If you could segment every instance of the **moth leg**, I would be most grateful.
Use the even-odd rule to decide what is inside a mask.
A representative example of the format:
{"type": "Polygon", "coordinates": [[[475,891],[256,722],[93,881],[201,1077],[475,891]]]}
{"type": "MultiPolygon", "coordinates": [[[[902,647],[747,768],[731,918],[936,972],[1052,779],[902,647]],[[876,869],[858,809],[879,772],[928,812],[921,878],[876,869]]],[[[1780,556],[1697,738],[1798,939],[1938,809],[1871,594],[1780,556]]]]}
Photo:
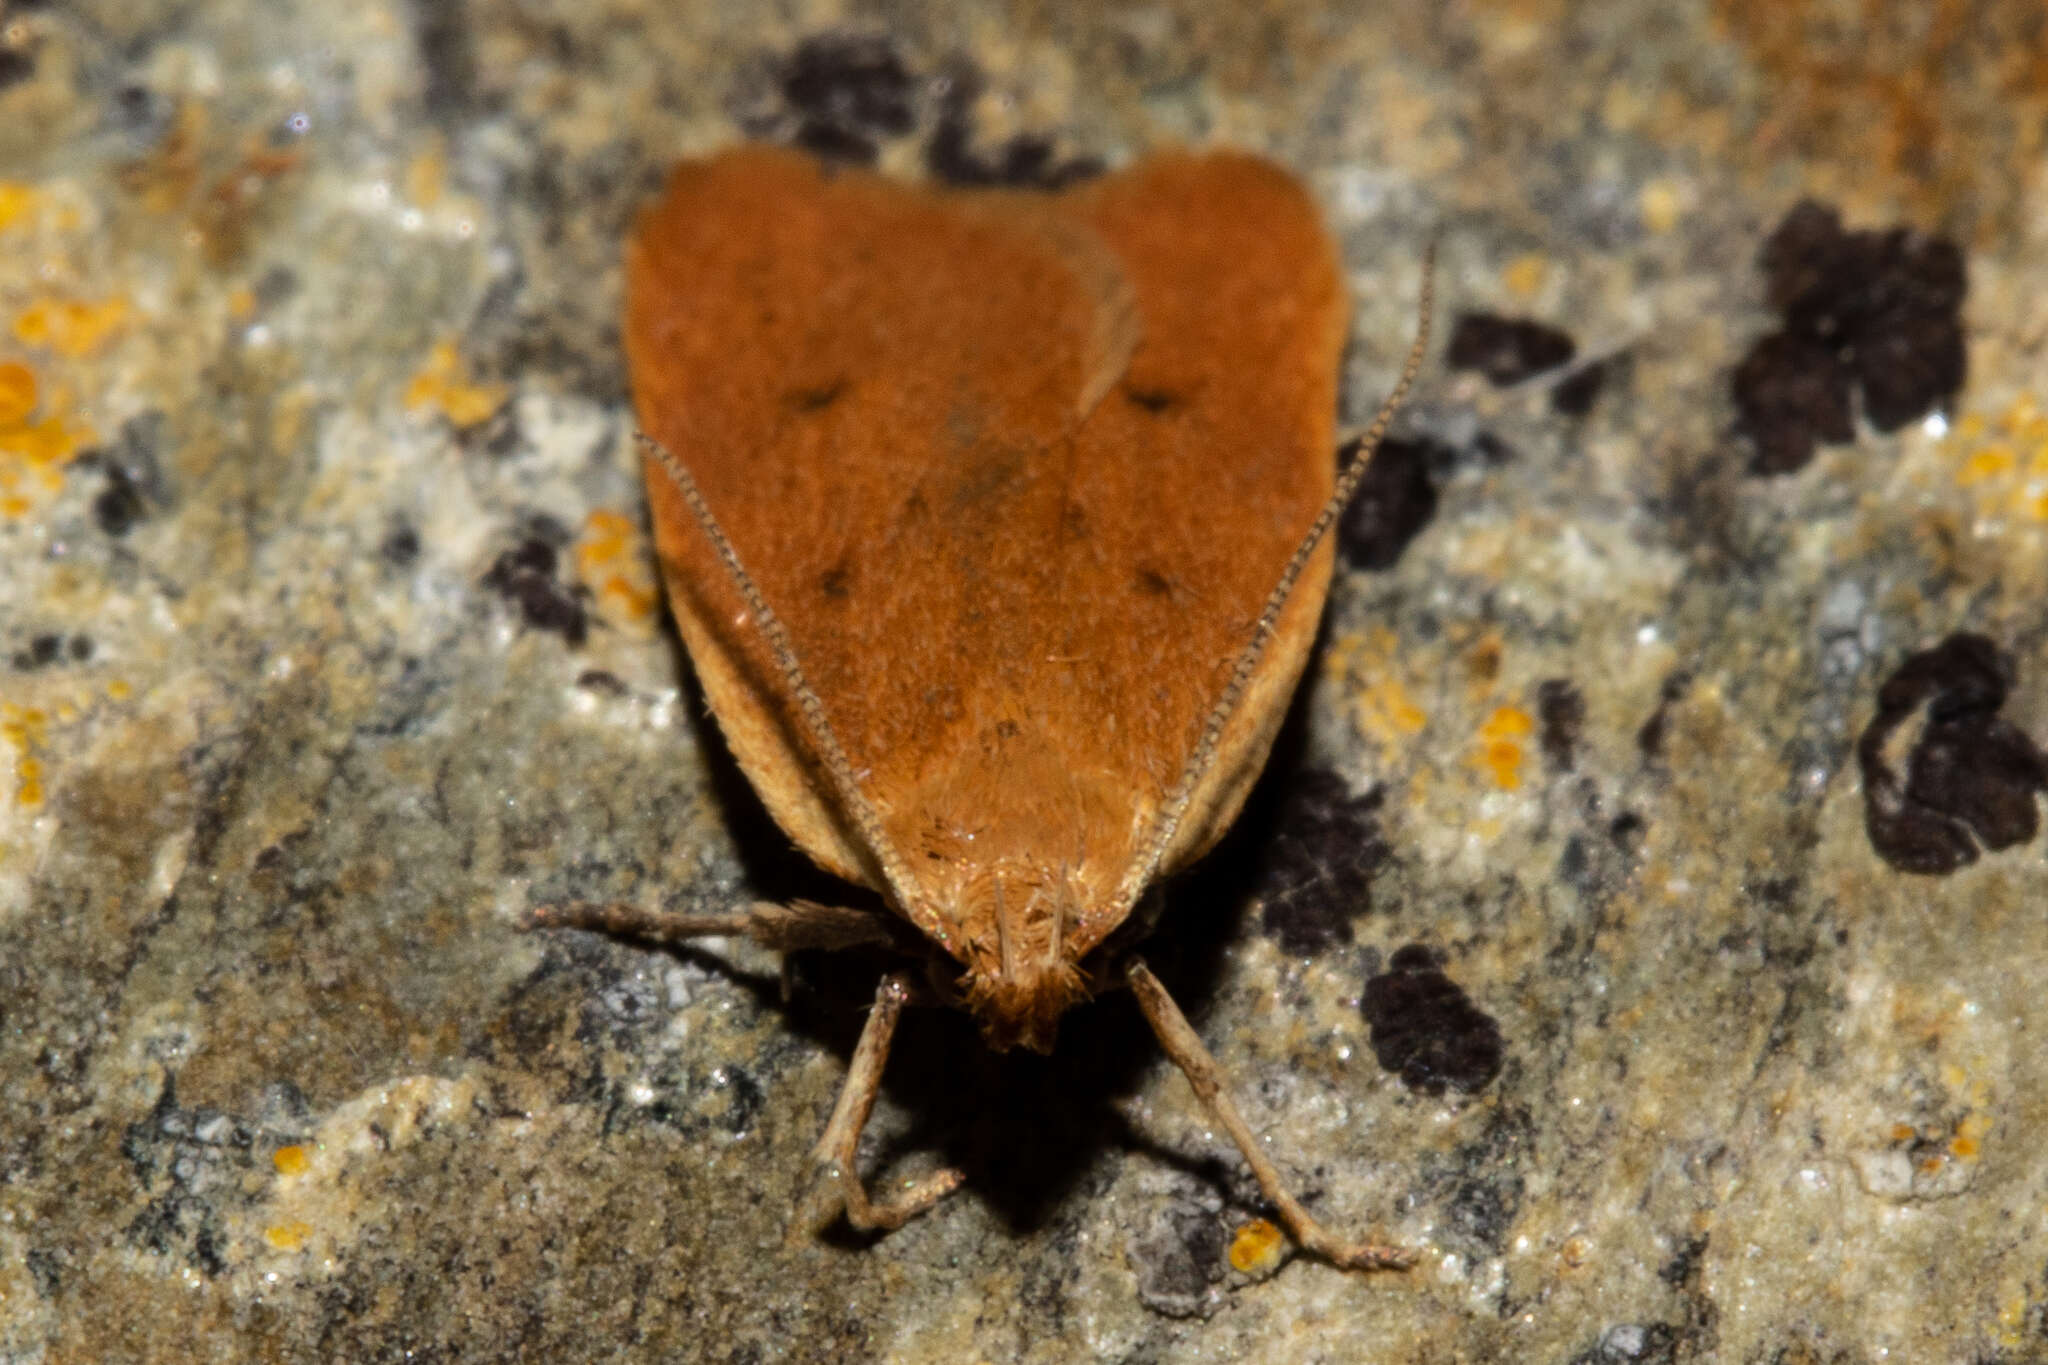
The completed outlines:
{"type": "Polygon", "coordinates": [[[1413,1264],[1416,1254],[1412,1250],[1369,1242],[1355,1243],[1340,1239],[1321,1226],[1285,1188],[1279,1172],[1266,1155],[1226,1089],[1223,1072],[1158,979],[1140,959],[1130,958],[1125,968],[1126,979],[1164,1051],[1180,1069],[1203,1104],[1231,1137],[1251,1168],[1265,1198],[1274,1205],[1288,1231],[1302,1248],[1347,1269],[1401,1269],[1413,1264]]]}
{"type": "Polygon", "coordinates": [[[527,928],[577,928],[667,945],[710,936],[746,936],[769,948],[784,951],[811,949],[834,950],[866,944],[887,944],[894,941],[884,913],[797,900],[789,903],[755,902],[742,911],[723,914],[687,914],[657,910],[620,903],[573,902],[533,907],[528,913],[527,928]]]}
{"type": "Polygon", "coordinates": [[[856,1148],[875,1101],[895,1027],[903,1007],[915,997],[910,974],[898,971],[883,977],[831,1116],[813,1152],[818,1182],[799,1205],[790,1240],[821,1232],[842,1211],[851,1225],[863,1231],[895,1229],[956,1189],[964,1179],[962,1172],[950,1168],[904,1184],[889,1198],[871,1200],[856,1170],[856,1148]]]}

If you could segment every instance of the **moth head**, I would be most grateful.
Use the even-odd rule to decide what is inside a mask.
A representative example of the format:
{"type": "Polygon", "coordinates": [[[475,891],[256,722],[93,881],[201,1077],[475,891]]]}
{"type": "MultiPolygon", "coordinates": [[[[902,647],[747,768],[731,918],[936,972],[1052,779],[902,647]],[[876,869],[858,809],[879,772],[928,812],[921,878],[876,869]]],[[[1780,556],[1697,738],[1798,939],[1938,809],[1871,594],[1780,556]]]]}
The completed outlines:
{"type": "Polygon", "coordinates": [[[1078,891],[1064,872],[1037,863],[993,867],[963,886],[958,907],[965,972],[960,983],[962,1001],[980,1024],[987,1043],[998,1051],[1020,1046],[1043,1053],[1052,1050],[1059,1019],[1069,1008],[1089,997],[1088,978],[1071,955],[1079,909],[1078,891]]]}

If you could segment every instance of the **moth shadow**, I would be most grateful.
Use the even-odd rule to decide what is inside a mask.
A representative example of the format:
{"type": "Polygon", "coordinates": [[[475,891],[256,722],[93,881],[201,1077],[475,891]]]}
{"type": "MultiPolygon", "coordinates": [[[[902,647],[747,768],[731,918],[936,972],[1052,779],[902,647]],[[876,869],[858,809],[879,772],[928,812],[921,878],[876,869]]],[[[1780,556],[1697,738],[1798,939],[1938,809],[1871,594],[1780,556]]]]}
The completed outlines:
{"type": "MultiPolygon", "coordinates": [[[[1133,1128],[1117,1106],[1136,1093],[1150,1069],[1161,1064],[1160,1050],[1129,992],[1117,990],[1076,1008],[1063,1021],[1053,1054],[991,1052],[968,1015],[936,1007],[905,1011],[881,1085],[890,1102],[913,1117],[909,1129],[863,1155],[863,1173],[875,1190],[881,1177],[950,1164],[966,1173],[965,1191],[987,1203],[1013,1232],[1039,1231],[1099,1171],[1106,1153],[1139,1151],[1230,1190],[1214,1159],[1174,1153],[1133,1128]]],[[[1280,798],[1307,755],[1306,687],[1295,696],[1268,764],[1232,829],[1209,855],[1165,886],[1165,911],[1139,951],[1200,1029],[1223,971],[1228,944],[1242,932],[1280,812],[1280,798]]],[[[887,911],[879,897],[818,870],[774,824],[703,706],[690,708],[714,788],[749,885],[762,899],[804,898],[887,911]]],[[[792,955],[790,1000],[783,1009],[790,1030],[849,1060],[880,976],[904,960],[872,950],[792,955]]],[[[869,1241],[841,1227],[831,1238],[848,1245],[869,1241]]]]}

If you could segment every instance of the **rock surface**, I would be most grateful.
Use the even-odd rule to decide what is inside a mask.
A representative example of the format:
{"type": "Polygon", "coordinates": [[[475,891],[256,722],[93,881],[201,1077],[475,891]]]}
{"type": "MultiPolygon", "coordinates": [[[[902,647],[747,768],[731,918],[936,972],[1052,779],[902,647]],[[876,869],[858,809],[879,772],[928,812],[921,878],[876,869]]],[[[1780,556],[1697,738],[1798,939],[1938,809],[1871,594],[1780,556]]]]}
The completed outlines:
{"type": "Polygon", "coordinates": [[[1977,0],[1952,28],[1846,31],[1819,5],[1490,3],[1354,17],[1312,5],[891,5],[77,0],[6,8],[0,48],[0,1361],[2016,1361],[2047,1356],[2048,873],[2027,774],[2048,731],[2048,185],[2038,147],[2048,83],[2033,0],[1977,0]],[[875,1179],[961,1164],[967,1190],[892,1236],[784,1247],[784,1224],[880,965],[860,955],[778,962],[741,942],[663,953],[578,933],[522,934],[527,906],[579,897],[720,910],[745,897],[835,894],[788,853],[708,727],[655,591],[617,337],[621,235],[668,162],[752,135],[909,173],[1051,185],[1172,141],[1247,145],[1297,167],[1328,209],[1356,294],[1346,415],[1370,414],[1408,345],[1421,247],[1442,230],[1441,307],[1559,328],[1602,376],[1581,403],[1432,364],[1404,422],[1398,499],[1334,586],[1320,662],[1242,827],[1172,892],[1153,957],[1299,1192],[1328,1222],[1428,1248],[1412,1273],[1361,1277],[1271,1252],[1256,1188],[1122,998],[1084,1007],[1051,1058],[988,1055],[961,1017],[909,1015],[863,1157],[875,1179]],[[1856,429],[1787,474],[1740,427],[1730,377],[1777,320],[1758,252],[1806,198],[1855,231],[1940,234],[1967,258],[1967,385],[1948,411],[1900,417],[1958,357],[1858,348],[1856,429]],[[1901,664],[1961,634],[1999,686],[1948,717],[1937,678],[1887,712],[1868,770],[1980,831],[1941,876],[1899,869],[1872,844],[1857,748],[1901,664]]]}

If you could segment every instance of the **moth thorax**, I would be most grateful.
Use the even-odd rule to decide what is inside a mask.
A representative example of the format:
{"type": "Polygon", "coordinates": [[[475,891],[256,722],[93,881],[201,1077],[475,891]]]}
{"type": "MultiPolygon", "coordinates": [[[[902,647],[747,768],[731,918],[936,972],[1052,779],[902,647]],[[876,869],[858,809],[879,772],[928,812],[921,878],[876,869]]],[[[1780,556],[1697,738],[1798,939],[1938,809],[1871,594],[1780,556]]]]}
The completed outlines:
{"type": "Polygon", "coordinates": [[[978,1019],[989,1044],[999,1050],[1021,1045],[1042,1053],[1051,1051],[1060,1015],[1088,995],[1085,978],[1069,954],[1077,919],[1080,899],[1064,871],[1041,863],[1006,862],[976,871],[961,888],[958,907],[967,951],[962,989],[967,1007],[978,1019]]]}

